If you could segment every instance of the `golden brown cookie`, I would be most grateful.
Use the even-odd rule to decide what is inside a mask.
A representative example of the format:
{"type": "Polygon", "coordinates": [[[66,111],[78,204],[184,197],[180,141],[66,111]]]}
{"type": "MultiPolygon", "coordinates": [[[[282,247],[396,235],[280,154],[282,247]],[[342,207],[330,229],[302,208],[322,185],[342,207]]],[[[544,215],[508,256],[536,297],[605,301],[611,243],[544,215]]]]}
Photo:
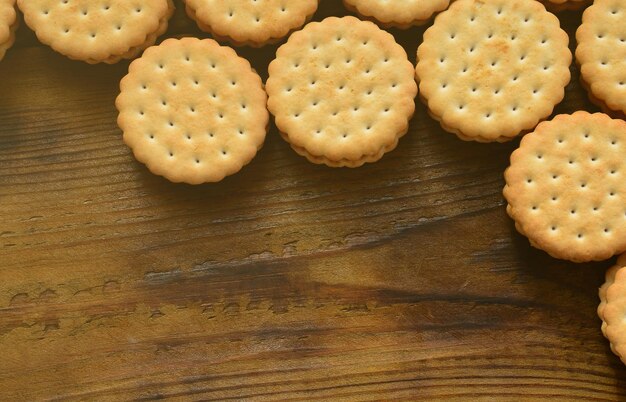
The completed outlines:
{"type": "Polygon", "coordinates": [[[372,19],[379,22],[385,27],[394,27],[404,29],[417,25],[422,25],[430,21],[433,15],[447,8],[451,0],[410,0],[390,2],[387,0],[344,0],[344,5],[350,10],[358,14],[365,19],[372,19]]]}
{"type": "Polygon", "coordinates": [[[535,0],[458,0],[436,18],[433,26],[426,30],[423,43],[418,48],[416,73],[420,86],[421,99],[427,104],[431,116],[440,122],[443,128],[465,140],[473,140],[481,142],[506,141],[535,127],[538,122],[548,117],[564,96],[564,89],[570,79],[571,52],[568,47],[568,35],[560,28],[558,19],[535,0]]]}
{"type": "Polygon", "coordinates": [[[403,48],[396,43],[392,35],[382,30],[373,23],[359,20],[353,17],[330,17],[318,23],[310,23],[304,29],[293,34],[286,43],[278,49],[276,59],[269,65],[269,76],[266,87],[269,96],[268,106],[275,118],[276,125],[295,151],[316,163],[323,163],[329,166],[357,167],[367,162],[374,162],[396,147],[398,140],[408,131],[408,123],[414,111],[414,99],[418,91],[413,76],[413,68],[403,48]]]}
{"type": "Polygon", "coordinates": [[[15,0],[0,0],[0,60],[2,60],[7,50],[13,45],[15,38],[15,32],[18,26],[18,21],[15,9],[15,0]]]}
{"type": "Polygon", "coordinates": [[[34,31],[41,42],[50,46],[56,51],[72,59],[84,61],[93,64],[102,62],[111,64],[121,60],[136,57],[142,50],[156,42],[157,37],[166,31],[169,19],[174,11],[173,0],[18,0],[18,6],[23,13],[26,24],[34,31]]]}
{"type": "Polygon", "coordinates": [[[619,112],[622,117],[626,114],[626,0],[596,0],[593,5],[586,9],[583,15],[583,21],[576,34],[578,45],[576,52],[576,58],[581,70],[581,79],[584,86],[588,91],[590,99],[604,110],[619,112]]]}
{"type": "Polygon", "coordinates": [[[623,254],[618,260],[615,266],[611,267],[606,274],[606,281],[599,290],[600,303],[597,311],[599,317],[602,321],[601,329],[603,334],[610,342],[611,349],[626,365],[626,323],[624,319],[626,315],[626,254],[623,254]]]}
{"type": "Polygon", "coordinates": [[[226,176],[234,174],[251,161],[264,142],[269,116],[266,106],[267,97],[260,78],[252,69],[248,61],[240,57],[230,48],[221,46],[212,39],[167,39],[158,46],[148,48],[141,57],[131,63],[128,74],[121,82],[121,92],[115,103],[119,111],[118,123],[124,134],[124,140],[139,161],[144,163],[155,174],[163,176],[171,181],[195,184],[220,181],[226,176]]]}
{"type": "Polygon", "coordinates": [[[317,9],[319,0],[299,0],[295,1],[281,0],[185,0],[187,14],[197,22],[200,29],[211,34],[216,39],[222,41],[226,40],[237,46],[245,46],[260,47],[270,43],[274,43],[288,35],[292,31],[301,27],[310,19],[317,9]]]}
{"type": "Polygon", "coordinates": [[[515,221],[519,232],[529,238],[532,245],[545,251],[554,257],[579,262],[607,259],[626,250],[626,152],[626,122],[613,119],[602,113],[591,114],[580,111],[570,115],[558,115],[553,120],[540,123],[534,132],[527,135],[522,139],[520,146],[511,156],[511,164],[505,173],[506,185],[503,193],[509,204],[507,211],[515,221]]]}

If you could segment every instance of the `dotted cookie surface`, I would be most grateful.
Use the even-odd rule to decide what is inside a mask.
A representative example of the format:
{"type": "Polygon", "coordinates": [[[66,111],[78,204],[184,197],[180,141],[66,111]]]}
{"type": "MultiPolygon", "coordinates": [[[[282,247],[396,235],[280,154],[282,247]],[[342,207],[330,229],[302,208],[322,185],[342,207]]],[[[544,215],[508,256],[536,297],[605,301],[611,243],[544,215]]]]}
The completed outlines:
{"type": "Polygon", "coordinates": [[[131,63],[128,74],[121,82],[121,93],[115,102],[119,112],[118,123],[124,134],[124,140],[139,161],[143,162],[154,173],[165,177],[171,181],[193,184],[218,181],[227,176],[235,173],[252,160],[264,142],[269,116],[266,106],[267,98],[260,78],[245,59],[241,58],[230,48],[221,46],[212,39],[185,38],[180,40],[172,39],[165,40],[161,45],[148,48],[141,57],[131,63]]]}
{"type": "Polygon", "coordinates": [[[185,0],[187,12],[191,18],[195,20],[201,29],[212,34],[218,40],[229,40],[236,45],[244,45],[259,46],[279,40],[289,34],[292,30],[300,28],[315,12],[318,6],[318,0],[185,0]]]}
{"type": "Polygon", "coordinates": [[[266,89],[269,95],[268,106],[275,118],[276,124],[284,137],[296,151],[315,163],[324,163],[330,166],[345,166],[354,167],[380,159],[384,153],[395,148],[399,139],[408,129],[408,122],[414,112],[417,89],[413,76],[413,68],[403,48],[396,43],[393,36],[377,27],[374,23],[361,21],[353,17],[338,18],[330,17],[319,23],[308,24],[304,29],[293,34],[286,43],[278,49],[276,59],[270,63],[266,89]]]}
{"type": "Polygon", "coordinates": [[[508,212],[515,221],[520,232],[529,238],[533,246],[544,250],[554,257],[578,262],[607,259],[613,255],[626,251],[626,158],[626,122],[612,119],[604,114],[590,114],[586,112],[577,112],[571,115],[559,115],[551,121],[541,123],[534,132],[525,136],[522,140],[520,146],[511,156],[511,164],[505,173],[506,184],[504,194],[509,203],[508,212]]]}
{"type": "Polygon", "coordinates": [[[626,363],[626,320],[623,319],[626,315],[626,254],[620,257],[615,265],[606,272],[606,281],[599,290],[600,304],[597,311],[599,317],[602,321],[602,331],[605,337],[609,340],[612,351],[626,363]]]}
{"type": "Polygon", "coordinates": [[[164,33],[167,27],[167,22],[174,10],[172,0],[18,0],[18,5],[23,13],[26,24],[34,31],[41,42],[50,46],[56,51],[70,58],[95,63],[101,62],[114,63],[123,58],[130,58],[155,42],[158,35],[164,33]]]}
{"type": "Polygon", "coordinates": [[[344,0],[345,6],[350,9],[367,18],[372,18],[382,23],[387,26],[393,26],[403,28],[407,28],[414,25],[420,25],[426,23],[436,12],[440,12],[448,7],[450,0],[408,0],[391,2],[387,0],[344,0]]]}
{"type": "Polygon", "coordinates": [[[466,140],[487,141],[506,141],[525,131],[533,129],[537,123],[550,115],[555,105],[563,99],[565,87],[570,79],[571,52],[568,47],[568,36],[559,26],[558,18],[546,11],[542,4],[533,0],[458,0],[436,18],[434,25],[425,32],[423,43],[419,46],[416,72],[422,98],[427,104],[431,115],[447,130],[466,140]]]}
{"type": "Polygon", "coordinates": [[[626,0],[596,0],[593,5],[586,9],[583,15],[583,22],[577,31],[576,36],[578,43],[576,54],[577,61],[580,65],[581,77],[590,94],[590,98],[603,108],[626,113],[626,0]]]}
{"type": "Polygon", "coordinates": [[[14,34],[18,24],[17,21],[17,17],[15,9],[15,0],[0,0],[0,61],[4,56],[5,52],[12,46],[15,38],[14,34]]]}

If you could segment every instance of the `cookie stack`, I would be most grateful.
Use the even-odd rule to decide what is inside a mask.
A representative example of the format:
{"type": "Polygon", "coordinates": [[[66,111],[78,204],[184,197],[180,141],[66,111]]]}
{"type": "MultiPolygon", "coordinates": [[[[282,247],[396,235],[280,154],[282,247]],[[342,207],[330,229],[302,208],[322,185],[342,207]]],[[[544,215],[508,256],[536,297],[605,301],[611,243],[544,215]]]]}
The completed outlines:
{"type": "Polygon", "coordinates": [[[91,64],[102,63],[114,64],[123,59],[134,58],[146,48],[154,44],[157,38],[167,30],[168,22],[174,11],[173,0],[110,0],[104,1],[82,0],[18,0],[18,6],[23,13],[26,24],[34,31],[41,42],[50,46],[56,51],[72,59],[84,61],[91,64]]]}
{"type": "Polygon", "coordinates": [[[218,181],[238,171],[253,158],[264,142],[269,117],[266,107],[266,95],[260,78],[252,69],[248,61],[240,57],[230,48],[221,46],[212,39],[185,38],[180,40],[169,39],[157,46],[149,48],[141,57],[131,63],[128,74],[121,82],[121,92],[115,103],[119,111],[118,123],[123,132],[123,138],[139,161],[144,162],[153,173],[166,177],[169,181],[196,184],[218,181]]]}
{"type": "Polygon", "coordinates": [[[423,43],[418,47],[416,74],[420,87],[421,98],[427,106],[429,113],[445,130],[455,134],[461,139],[482,142],[505,142],[534,128],[538,122],[548,117],[564,96],[564,89],[570,79],[571,52],[568,47],[568,35],[560,28],[558,19],[535,0],[494,0],[488,1],[458,0],[436,18],[433,26],[425,31],[423,43]]]}
{"type": "Polygon", "coordinates": [[[18,21],[15,9],[15,0],[0,0],[0,60],[2,60],[7,50],[13,45],[15,38],[15,32],[18,26],[18,21]]]}
{"type": "Polygon", "coordinates": [[[511,155],[511,164],[505,173],[506,185],[504,189],[504,195],[508,202],[507,212],[515,220],[518,231],[529,238],[534,246],[544,250],[554,257],[579,262],[605,260],[616,254],[626,251],[626,175],[626,121],[615,120],[602,113],[592,114],[580,111],[570,115],[558,115],[553,120],[539,124],[534,131],[523,138],[519,148],[511,155]]]}
{"type": "Polygon", "coordinates": [[[414,99],[417,93],[417,87],[413,78],[413,68],[403,48],[395,42],[393,36],[371,23],[352,17],[337,18],[330,17],[319,23],[312,23],[290,37],[287,43],[278,49],[276,59],[269,65],[269,77],[267,81],[268,106],[283,137],[297,153],[314,163],[321,163],[334,167],[358,167],[367,162],[374,162],[396,147],[400,138],[406,133],[415,108],[414,99]]]}

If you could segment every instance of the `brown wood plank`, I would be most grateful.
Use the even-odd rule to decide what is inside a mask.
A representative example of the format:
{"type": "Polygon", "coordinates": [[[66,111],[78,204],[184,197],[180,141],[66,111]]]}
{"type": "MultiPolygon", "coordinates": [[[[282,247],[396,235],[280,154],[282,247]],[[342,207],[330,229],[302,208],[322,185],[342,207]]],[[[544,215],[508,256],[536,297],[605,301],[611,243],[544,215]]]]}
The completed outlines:
{"type": "MultiPolygon", "coordinates": [[[[253,163],[223,183],[195,187],[173,184],[152,175],[132,158],[117,127],[114,100],[129,62],[111,66],[91,66],[66,59],[37,42],[35,35],[22,25],[16,45],[0,64],[0,225],[0,400],[114,400],[171,398],[181,400],[354,400],[461,399],[532,400],[546,397],[565,400],[623,400],[626,396],[626,371],[602,337],[595,311],[598,302],[596,293],[609,262],[578,265],[552,259],[517,234],[504,209],[502,173],[516,144],[467,144],[442,131],[419,104],[409,132],[397,149],[377,163],[352,170],[314,166],[292,152],[272,127],[265,146],[253,163]]],[[[578,82],[578,71],[572,66],[573,79],[557,112],[593,110],[578,82]]],[[[264,77],[277,46],[239,50],[264,77]]],[[[391,30],[413,59],[425,27],[405,31],[391,30]]],[[[179,8],[166,37],[200,33],[179,8]]],[[[315,19],[346,13],[338,2],[324,1],[315,19]]],[[[572,40],[581,12],[559,15],[572,40]]]]}

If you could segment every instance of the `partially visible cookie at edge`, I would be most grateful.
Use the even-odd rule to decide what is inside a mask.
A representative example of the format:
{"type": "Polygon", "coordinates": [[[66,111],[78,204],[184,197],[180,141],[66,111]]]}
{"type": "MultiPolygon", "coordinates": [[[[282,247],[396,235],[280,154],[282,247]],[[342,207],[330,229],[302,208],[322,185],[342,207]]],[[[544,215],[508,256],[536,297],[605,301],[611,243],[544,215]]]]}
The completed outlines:
{"type": "Polygon", "coordinates": [[[322,163],[332,167],[356,167],[379,160],[383,155],[396,147],[400,138],[407,132],[410,120],[414,112],[417,87],[413,77],[413,68],[403,48],[396,43],[392,35],[382,30],[374,23],[360,20],[354,17],[330,17],[320,22],[309,23],[304,29],[293,34],[286,43],[278,49],[276,59],[270,63],[266,88],[268,93],[268,106],[283,137],[297,153],[306,157],[313,163],[322,163]]]}
{"type": "Polygon", "coordinates": [[[253,70],[248,61],[238,56],[233,49],[220,45],[212,39],[183,38],[166,40],[159,45],[148,48],[140,58],[132,62],[127,76],[122,79],[120,86],[121,92],[116,101],[116,106],[119,111],[118,123],[123,132],[123,139],[132,150],[137,160],[143,163],[155,174],[163,176],[173,182],[196,184],[218,181],[237,172],[252,160],[263,144],[266,134],[269,118],[266,106],[267,97],[260,77],[253,70]]]}
{"type": "Polygon", "coordinates": [[[583,15],[582,23],[575,34],[578,44],[575,55],[577,62],[580,66],[582,84],[588,92],[590,100],[608,113],[619,112],[618,116],[624,118],[626,114],[626,0],[596,0],[593,5],[586,9],[583,15]]]}
{"type": "Polygon", "coordinates": [[[52,47],[56,51],[72,59],[84,61],[91,64],[102,63],[112,64],[124,59],[134,58],[142,51],[156,42],[157,38],[167,30],[168,22],[174,11],[173,0],[74,0],[70,1],[48,0],[17,0],[18,6],[23,13],[26,24],[34,31],[41,42],[52,47]]]}
{"type": "Polygon", "coordinates": [[[616,264],[607,271],[605,283],[600,287],[599,292],[600,303],[597,312],[599,317],[602,321],[601,329],[604,336],[609,340],[611,349],[626,365],[626,324],[623,318],[626,314],[626,253],[618,259],[616,264]]]}
{"type": "Polygon", "coordinates": [[[579,262],[604,260],[626,251],[626,162],[623,156],[626,152],[626,122],[600,113],[592,114],[580,111],[570,115],[558,115],[553,120],[540,123],[535,131],[523,137],[519,148],[512,153],[510,166],[505,172],[504,195],[508,203],[507,213],[515,220],[517,230],[529,239],[532,245],[545,251],[556,258],[579,262]]]}
{"type": "Polygon", "coordinates": [[[15,0],[0,0],[0,60],[2,60],[7,50],[13,45],[15,38],[15,32],[19,24],[15,7],[15,0]]]}
{"type": "Polygon", "coordinates": [[[385,0],[343,0],[345,7],[366,19],[372,19],[380,23],[385,27],[394,27],[402,29],[407,29],[413,26],[426,24],[437,13],[444,10],[448,7],[450,0],[410,0],[399,2],[389,2],[385,0]]]}
{"type": "Polygon", "coordinates": [[[184,0],[188,16],[197,22],[200,29],[211,34],[216,40],[228,42],[236,46],[244,46],[259,47],[276,42],[287,36],[291,32],[303,26],[313,15],[317,9],[319,0],[302,0],[296,1],[274,0],[255,1],[245,0],[184,0]]]}

